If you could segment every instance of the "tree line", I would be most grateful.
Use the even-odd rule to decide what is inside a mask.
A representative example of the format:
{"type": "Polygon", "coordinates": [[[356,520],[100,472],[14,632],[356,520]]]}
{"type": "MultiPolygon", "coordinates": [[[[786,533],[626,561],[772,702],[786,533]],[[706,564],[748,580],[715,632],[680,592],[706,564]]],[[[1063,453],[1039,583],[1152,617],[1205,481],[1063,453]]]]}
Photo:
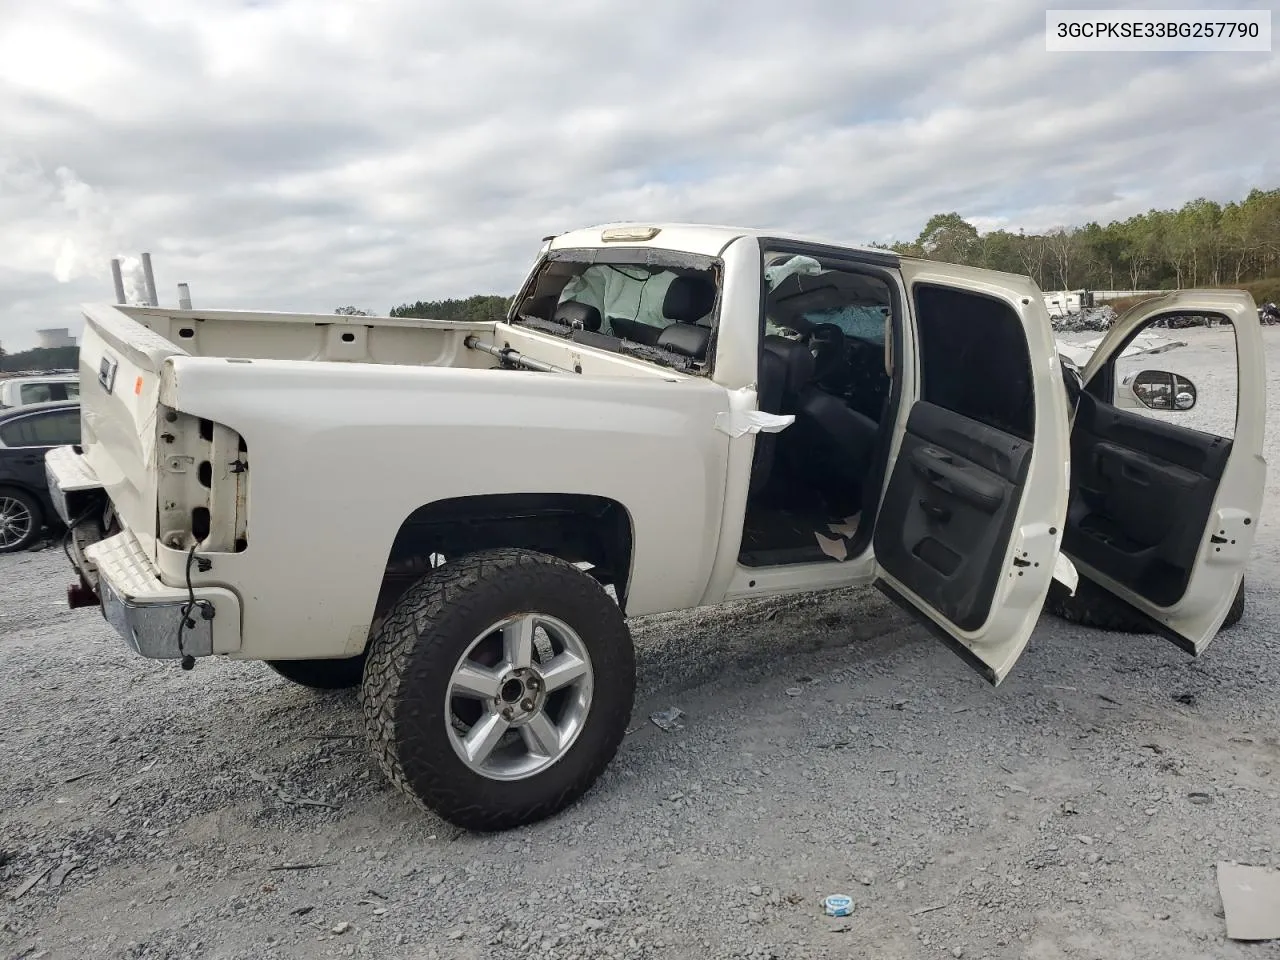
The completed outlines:
{"type": "MultiPolygon", "coordinates": [[[[432,319],[458,322],[479,322],[496,321],[504,319],[513,297],[498,295],[474,295],[463,299],[448,299],[401,304],[390,309],[388,317],[432,319]]],[[[351,306],[335,308],[334,314],[349,316],[369,316],[373,312],[351,306]]]]}
{"type": "Polygon", "coordinates": [[[30,370],[35,371],[74,369],[78,368],[78,346],[67,346],[54,348],[36,348],[24,351],[8,353],[0,346],[0,371],[13,372],[30,370]]]}
{"type": "Polygon", "coordinates": [[[1094,221],[1081,226],[1056,228],[1040,235],[998,230],[981,233],[957,212],[934,214],[914,241],[897,243],[883,247],[904,254],[1030,275],[1044,289],[1163,289],[1213,286],[1275,287],[1279,283],[1257,284],[1280,277],[1280,190],[1252,190],[1243,201],[1221,204],[1201,197],[1175,210],[1154,210],[1103,226],[1094,221]]]}
{"type": "MultiPolygon", "coordinates": [[[[1254,189],[1242,201],[1223,204],[1200,197],[1175,210],[1150,210],[1121,221],[1059,227],[1040,234],[995,230],[981,233],[957,211],[932,215],[915,241],[876,246],[902,254],[1028,275],[1044,290],[1135,290],[1225,286],[1247,288],[1258,302],[1280,300],[1280,189],[1254,189]]],[[[418,302],[393,307],[391,316],[476,321],[504,319],[511,297],[477,294],[468,298],[418,302]]]]}
{"type": "Polygon", "coordinates": [[[496,295],[474,295],[464,299],[449,299],[434,301],[418,301],[412,304],[405,304],[392,308],[389,315],[393,317],[420,318],[468,322],[485,322],[505,319],[512,297],[496,295]]]}

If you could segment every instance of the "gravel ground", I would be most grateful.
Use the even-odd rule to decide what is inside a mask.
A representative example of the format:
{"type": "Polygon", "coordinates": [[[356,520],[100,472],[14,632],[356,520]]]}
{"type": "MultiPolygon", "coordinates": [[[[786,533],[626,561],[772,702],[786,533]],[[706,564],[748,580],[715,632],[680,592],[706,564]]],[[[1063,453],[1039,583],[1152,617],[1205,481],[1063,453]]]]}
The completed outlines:
{"type": "MultiPolygon", "coordinates": [[[[66,561],[58,549],[0,558],[0,751],[0,957],[55,958],[463,957],[896,957],[1169,958],[1275,956],[1274,947],[1227,942],[1213,867],[1220,858],[1280,867],[1280,726],[1277,722],[1277,486],[1275,469],[1250,575],[1246,617],[1196,662],[1157,637],[1099,634],[1046,617],[1011,678],[994,691],[872,590],[746,603],[634,622],[642,684],[632,729],[616,762],[584,801],[555,819],[503,835],[464,835],[413,808],[385,785],[365,751],[355,697],[316,694],[291,685],[260,664],[202,661],[193,673],[131,656],[95,612],[65,610],[66,561]],[[835,892],[853,896],[854,914],[838,922],[821,916],[820,898],[835,892]],[[674,704],[686,712],[683,729],[667,733],[646,718],[674,704]]],[[[1189,346],[1147,361],[1191,376],[1200,388],[1199,426],[1220,427],[1235,405],[1221,395],[1223,331],[1186,330],[1189,346]]],[[[1266,330],[1270,372],[1280,380],[1280,330],[1266,330]]]]}

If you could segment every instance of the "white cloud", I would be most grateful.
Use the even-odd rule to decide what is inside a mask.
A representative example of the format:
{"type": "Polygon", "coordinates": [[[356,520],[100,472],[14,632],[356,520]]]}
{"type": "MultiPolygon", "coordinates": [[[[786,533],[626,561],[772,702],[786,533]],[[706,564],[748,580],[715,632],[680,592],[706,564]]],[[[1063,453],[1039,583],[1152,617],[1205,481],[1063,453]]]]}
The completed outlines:
{"type": "Polygon", "coordinates": [[[162,302],[174,302],[174,283],[190,281],[197,304],[323,310],[348,302],[382,311],[405,300],[514,290],[542,236],[591,222],[635,218],[671,218],[792,228],[854,242],[913,238],[931,214],[955,209],[979,225],[1030,229],[1119,217],[1205,195],[1228,200],[1252,186],[1278,186],[1269,135],[1280,128],[1280,66],[1273,55],[1046,54],[1043,12],[1017,0],[972,4],[749,0],[726,7],[656,0],[639,9],[583,0],[536,6],[519,0],[476,0],[466,5],[387,0],[0,0],[0,341],[29,344],[37,327],[78,323],[77,302],[111,297],[109,258],[152,251],[162,302]]]}

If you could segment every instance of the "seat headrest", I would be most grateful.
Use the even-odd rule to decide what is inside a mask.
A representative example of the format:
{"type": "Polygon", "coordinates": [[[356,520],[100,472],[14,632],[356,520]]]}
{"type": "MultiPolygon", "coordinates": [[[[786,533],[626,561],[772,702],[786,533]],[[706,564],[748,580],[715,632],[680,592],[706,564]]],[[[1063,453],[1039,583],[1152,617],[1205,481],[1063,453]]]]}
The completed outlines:
{"type": "Polygon", "coordinates": [[[579,322],[583,329],[590,331],[599,331],[602,325],[602,321],[600,311],[594,307],[580,302],[570,300],[560,304],[555,310],[555,321],[571,326],[579,322]]]}
{"type": "Polygon", "coordinates": [[[808,346],[804,343],[776,335],[769,335],[763,338],[762,347],[780,360],[785,373],[784,384],[784,394],[795,395],[811,382],[815,373],[815,362],[808,346]]]}
{"type": "Polygon", "coordinates": [[[716,293],[714,283],[707,278],[696,276],[678,276],[673,280],[668,288],[663,305],[663,316],[685,324],[693,324],[709,314],[714,306],[716,293]]]}
{"type": "Polygon", "coordinates": [[[688,322],[671,324],[664,329],[657,340],[657,346],[698,361],[705,361],[711,334],[710,327],[698,326],[688,322]]]}

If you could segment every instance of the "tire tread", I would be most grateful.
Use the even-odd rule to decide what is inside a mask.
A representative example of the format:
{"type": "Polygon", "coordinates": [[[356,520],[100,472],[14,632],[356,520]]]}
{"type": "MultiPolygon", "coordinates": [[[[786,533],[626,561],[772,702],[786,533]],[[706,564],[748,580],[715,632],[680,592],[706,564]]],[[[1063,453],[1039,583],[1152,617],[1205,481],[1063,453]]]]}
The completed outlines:
{"type": "MultiPolygon", "coordinates": [[[[1080,577],[1075,595],[1070,595],[1064,586],[1056,581],[1052,584],[1045,603],[1045,609],[1054,615],[1069,622],[1106,631],[1139,634],[1154,633],[1139,612],[1129,604],[1107,592],[1092,581],[1080,577]]],[[[1237,623],[1243,616],[1245,600],[1245,588],[1243,580],[1221,629],[1226,629],[1237,623]]]]}
{"type": "Polygon", "coordinates": [[[520,549],[497,549],[459,557],[422,578],[400,597],[370,643],[360,698],[372,750],[379,766],[390,782],[419,805],[462,827],[478,830],[500,830],[543,819],[559,811],[585,793],[613,759],[630,718],[634,696],[634,655],[622,613],[594,579],[559,558],[520,549]],[[556,589],[581,591],[581,596],[597,603],[601,598],[613,609],[617,626],[623,643],[611,643],[602,663],[593,652],[593,668],[598,679],[602,670],[625,670],[627,696],[593,698],[589,724],[602,724],[614,733],[582,772],[549,797],[517,809],[480,802],[446,774],[429,777],[430,795],[423,797],[411,778],[406,761],[423,764],[397,723],[406,710],[412,711],[413,693],[405,685],[414,663],[450,655],[452,638],[436,634],[441,620],[483,611],[484,599],[479,588],[498,576],[506,586],[541,584],[551,576],[557,577],[556,589]]]}

